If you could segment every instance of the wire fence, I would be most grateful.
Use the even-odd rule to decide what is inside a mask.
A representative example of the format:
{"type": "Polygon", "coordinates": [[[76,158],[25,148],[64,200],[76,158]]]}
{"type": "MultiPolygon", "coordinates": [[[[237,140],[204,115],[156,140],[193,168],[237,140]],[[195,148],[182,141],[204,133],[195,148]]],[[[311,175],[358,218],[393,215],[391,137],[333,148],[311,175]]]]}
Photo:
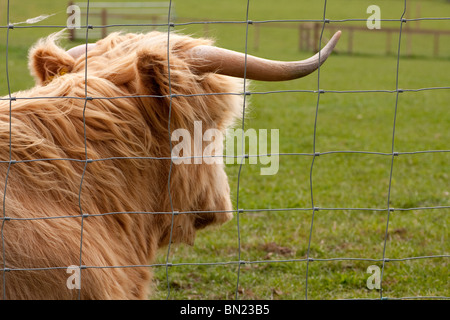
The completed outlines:
{"type": "MultiPolygon", "coordinates": [[[[167,23],[91,25],[89,19],[90,1],[87,0],[85,25],[79,27],[85,30],[85,41],[87,45],[91,30],[114,27],[166,27],[168,44],[171,38],[171,32],[175,27],[199,24],[240,24],[246,26],[244,84],[242,93],[231,92],[214,94],[243,95],[241,127],[244,131],[247,100],[250,95],[283,94],[299,92],[317,95],[314,124],[313,149],[312,153],[269,153],[257,155],[246,154],[243,145],[241,155],[233,156],[225,155],[220,157],[232,157],[240,160],[237,178],[236,201],[236,208],[232,210],[204,211],[175,211],[172,201],[171,178],[172,168],[174,164],[172,157],[115,157],[99,159],[90,159],[87,150],[86,121],[84,113],[91,100],[103,100],[124,99],[140,97],[169,98],[168,142],[172,152],[171,125],[172,99],[182,96],[196,96],[196,94],[186,95],[172,94],[169,46],[167,47],[169,95],[141,95],[110,97],[89,97],[88,92],[88,82],[85,80],[85,97],[79,97],[32,97],[20,98],[13,95],[10,84],[9,56],[10,32],[14,29],[41,28],[64,28],[68,26],[48,25],[29,26],[23,25],[14,25],[10,23],[10,1],[7,0],[7,25],[0,27],[0,29],[6,29],[6,77],[8,88],[8,96],[0,100],[9,101],[9,160],[1,160],[0,163],[8,164],[3,194],[3,213],[1,218],[1,233],[3,265],[2,273],[3,281],[3,299],[6,299],[7,273],[19,271],[37,271],[57,269],[67,269],[67,266],[43,268],[8,268],[5,247],[4,228],[11,221],[74,219],[81,218],[79,262],[80,276],[82,270],[104,268],[119,268],[162,267],[166,269],[167,299],[171,296],[170,269],[175,267],[190,266],[208,266],[231,265],[237,266],[237,279],[235,289],[235,298],[239,299],[239,292],[241,269],[242,265],[294,262],[306,263],[305,285],[304,298],[309,299],[308,287],[310,276],[310,262],[343,261],[365,261],[382,263],[380,299],[450,299],[449,296],[386,297],[383,293],[383,279],[387,263],[392,262],[432,259],[449,259],[449,254],[407,257],[393,259],[387,257],[386,252],[391,215],[395,212],[404,211],[449,209],[450,206],[434,206],[407,208],[391,208],[391,191],[395,158],[405,155],[417,154],[448,153],[450,150],[430,150],[403,152],[396,152],[395,141],[397,113],[400,94],[407,92],[416,92],[438,90],[449,90],[450,86],[417,88],[399,88],[399,72],[401,61],[401,46],[403,27],[407,22],[425,20],[450,20],[450,17],[424,18],[405,19],[407,0],[398,19],[380,19],[380,21],[398,22],[399,36],[398,40],[395,90],[331,90],[323,89],[321,83],[321,67],[317,71],[317,90],[282,90],[258,92],[254,91],[247,91],[246,81],[247,57],[249,37],[249,26],[253,24],[297,22],[321,22],[319,49],[322,45],[324,31],[327,24],[361,21],[368,19],[327,19],[327,0],[324,1],[322,19],[277,20],[254,21],[249,19],[249,12],[251,1],[247,0],[245,20],[235,21],[196,21],[177,23],[173,22],[171,12],[173,5],[170,0],[167,15],[167,23]],[[170,200],[171,212],[155,212],[133,211],[96,214],[88,213],[81,203],[82,191],[85,173],[90,163],[123,159],[171,160],[167,185],[167,190],[170,200]],[[319,108],[322,96],[327,93],[349,94],[358,93],[380,93],[395,94],[395,107],[392,132],[391,152],[351,151],[338,151],[316,152],[316,146],[319,108]],[[83,120],[85,149],[85,159],[57,158],[20,160],[12,158],[11,116],[13,102],[23,99],[58,99],[56,98],[84,100],[83,120]],[[170,214],[172,223],[165,262],[145,265],[94,266],[83,265],[83,242],[84,220],[98,216],[117,215],[150,215],[170,214]],[[79,215],[48,216],[24,218],[9,216],[6,209],[6,197],[10,168],[17,163],[28,163],[36,161],[72,161],[84,164],[79,190],[79,215]],[[313,173],[317,157],[334,154],[360,154],[384,156],[390,159],[389,185],[385,207],[377,208],[326,207],[317,207],[315,201],[313,173]],[[284,208],[268,208],[246,209],[241,207],[240,196],[241,176],[245,159],[252,157],[274,156],[302,156],[311,158],[309,171],[310,207],[284,208]],[[385,213],[386,217],[382,256],[377,259],[340,257],[336,258],[313,258],[311,252],[311,247],[316,213],[321,210],[334,211],[365,211],[385,213]],[[306,257],[300,259],[258,260],[248,261],[242,260],[241,227],[241,214],[245,212],[261,212],[265,211],[306,211],[312,213],[310,224],[306,257]],[[238,246],[238,259],[233,261],[182,263],[171,263],[170,259],[174,217],[178,215],[197,213],[211,213],[234,212],[236,221],[238,246]]],[[[88,79],[88,61],[86,53],[85,68],[85,79],[88,79]]],[[[83,281],[77,293],[80,300],[83,288],[83,281]]]]}

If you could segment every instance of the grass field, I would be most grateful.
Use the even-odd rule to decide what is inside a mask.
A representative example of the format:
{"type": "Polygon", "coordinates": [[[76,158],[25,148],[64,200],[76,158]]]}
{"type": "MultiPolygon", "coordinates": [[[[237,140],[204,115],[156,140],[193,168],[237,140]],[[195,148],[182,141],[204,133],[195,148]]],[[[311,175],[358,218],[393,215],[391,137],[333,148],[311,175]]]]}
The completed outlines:
{"type": "MultiPolygon", "coordinates": [[[[174,266],[168,269],[171,299],[235,299],[239,260],[257,262],[240,265],[238,294],[240,299],[305,299],[308,246],[310,258],[319,259],[308,264],[308,299],[380,298],[380,291],[367,289],[367,268],[373,264],[381,267],[385,242],[387,259],[435,256],[441,257],[386,261],[383,280],[383,296],[390,298],[413,297],[449,297],[450,152],[402,154],[394,158],[390,180],[392,152],[450,150],[450,89],[442,89],[400,93],[396,103],[396,92],[347,92],[364,90],[395,91],[397,78],[397,54],[385,55],[385,39],[378,31],[354,35],[355,55],[333,54],[320,70],[320,89],[346,92],[319,94],[297,90],[318,90],[317,73],[303,79],[280,83],[251,82],[250,89],[256,93],[247,98],[245,129],[279,129],[279,153],[309,153],[318,152],[345,151],[324,154],[314,159],[309,155],[281,155],[278,174],[270,176],[260,176],[261,165],[246,164],[241,168],[238,188],[239,165],[227,165],[234,205],[247,210],[221,228],[199,232],[194,247],[172,246],[169,259],[174,266]],[[386,237],[388,199],[390,208],[406,210],[390,212],[386,237]],[[321,209],[315,212],[313,221],[310,174],[314,206],[321,209]],[[387,154],[352,153],[347,151],[361,151],[387,154]],[[285,92],[256,94],[280,90],[285,92]],[[445,207],[436,209],[419,209],[428,207],[445,207]]],[[[450,86],[450,36],[441,37],[439,57],[433,57],[433,37],[419,36],[412,38],[411,57],[404,54],[409,38],[402,38],[398,77],[398,88],[413,89],[450,86]]],[[[255,24],[248,26],[248,53],[279,60],[299,60],[310,56],[309,52],[298,52],[298,24],[285,22],[290,28],[280,28],[265,22],[259,30],[259,46],[255,48],[255,24]]],[[[27,50],[38,38],[59,30],[55,28],[16,28],[9,33],[8,66],[12,93],[33,86],[26,64],[27,50]]],[[[288,19],[323,19],[324,1],[250,0],[249,19],[256,21],[288,19]]],[[[246,20],[247,1],[239,0],[218,1],[182,0],[174,1],[177,18],[242,21],[246,20]]],[[[382,19],[400,19],[404,4],[403,0],[375,1],[338,0],[327,1],[326,14],[327,19],[365,19],[368,5],[380,5],[382,19]]],[[[18,22],[44,14],[56,14],[35,25],[65,25],[66,17],[66,2],[24,0],[11,2],[10,22],[18,22]]],[[[202,37],[206,32],[225,48],[246,51],[246,24],[209,24],[207,29],[202,25],[176,26],[176,31],[202,37]]],[[[450,3],[446,1],[408,1],[407,18],[428,17],[450,17],[450,3]]],[[[6,28],[0,30],[0,95],[8,95],[6,76],[6,28]]],[[[155,294],[151,299],[165,299],[167,295],[166,266],[155,267],[155,294]]],[[[450,30],[450,20],[420,20],[420,28],[450,30]]],[[[0,0],[0,25],[6,25],[6,0],[0,0]]],[[[345,52],[349,39],[345,32],[337,49],[345,52]]],[[[392,51],[397,52],[399,39],[397,34],[392,37],[392,51]]],[[[160,252],[158,263],[165,264],[167,249],[160,252]]],[[[400,22],[386,22],[380,26],[400,28],[400,22]]],[[[329,37],[330,24],[325,27],[324,37],[329,37]]],[[[365,26],[365,21],[344,23],[365,26]]]]}

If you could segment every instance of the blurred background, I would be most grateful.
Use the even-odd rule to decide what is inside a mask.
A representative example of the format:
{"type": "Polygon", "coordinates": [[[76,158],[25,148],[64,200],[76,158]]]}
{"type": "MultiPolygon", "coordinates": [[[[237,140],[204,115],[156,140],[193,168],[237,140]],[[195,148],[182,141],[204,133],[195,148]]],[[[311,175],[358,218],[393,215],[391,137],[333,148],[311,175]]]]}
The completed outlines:
{"type": "MultiPolygon", "coordinates": [[[[287,0],[267,0],[249,1],[248,19],[254,22],[247,26],[247,0],[179,0],[172,2],[170,21],[174,23],[173,31],[197,37],[212,37],[218,46],[276,60],[300,60],[310,56],[338,30],[344,32],[335,52],[321,68],[319,81],[317,72],[303,79],[278,83],[251,82],[245,115],[245,129],[279,129],[279,153],[297,153],[330,152],[314,159],[309,155],[280,155],[280,168],[275,176],[260,176],[261,165],[244,164],[240,173],[238,165],[227,165],[234,205],[245,210],[220,229],[200,231],[194,247],[172,247],[169,259],[175,266],[169,269],[170,299],[234,299],[236,291],[241,299],[304,299],[306,292],[309,299],[380,298],[380,291],[366,288],[367,268],[371,265],[382,266],[383,250],[386,258],[395,259],[384,266],[383,295],[390,298],[413,297],[450,297],[449,278],[450,156],[448,152],[450,137],[450,2],[442,0],[413,1],[391,0],[339,0],[325,1],[287,0]],[[372,15],[366,11],[370,5],[379,5],[382,22],[379,29],[368,30],[365,20],[372,15]],[[403,23],[399,51],[400,17],[416,20],[403,23]],[[391,150],[402,153],[394,159],[391,178],[391,150]],[[320,45],[323,15],[331,22],[325,25],[320,45]],[[397,80],[399,89],[415,89],[396,95],[397,80]],[[387,215],[388,200],[390,208],[402,209],[387,215]],[[256,263],[238,266],[239,259],[256,263]],[[307,266],[308,248],[310,258],[318,259],[307,266]],[[321,209],[315,212],[313,221],[312,205],[321,209]],[[327,91],[318,97],[317,88],[327,91]]],[[[6,71],[7,65],[11,92],[27,89],[35,85],[27,68],[28,48],[40,38],[63,29],[68,19],[67,7],[73,3],[81,8],[81,26],[86,24],[86,3],[45,0],[9,1],[9,23],[15,26],[7,37],[8,1],[0,0],[0,96],[8,95],[6,71]]],[[[167,32],[168,2],[134,1],[90,1],[90,42],[114,31],[145,32],[156,30],[167,32]]],[[[167,295],[166,268],[155,267],[155,293],[151,299],[165,299],[167,295]]],[[[82,29],[69,32],[61,45],[68,48],[85,42],[86,32],[82,29]]],[[[161,250],[159,263],[165,264],[167,251],[161,250]]]]}

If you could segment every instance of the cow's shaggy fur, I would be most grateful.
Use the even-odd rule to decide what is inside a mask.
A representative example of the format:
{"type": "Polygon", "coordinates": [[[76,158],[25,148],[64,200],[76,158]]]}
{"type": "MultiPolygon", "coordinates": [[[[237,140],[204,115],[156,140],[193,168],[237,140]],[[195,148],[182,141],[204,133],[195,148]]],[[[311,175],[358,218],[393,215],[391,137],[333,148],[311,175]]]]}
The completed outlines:
{"type": "MultiPolygon", "coordinates": [[[[209,40],[170,34],[170,66],[171,88],[169,88],[167,33],[152,32],[147,34],[113,34],[98,42],[96,48],[88,53],[87,80],[87,96],[95,99],[85,99],[85,55],[75,59],[57,45],[58,35],[53,35],[39,42],[30,50],[29,65],[37,83],[33,89],[12,94],[17,99],[10,103],[8,99],[0,100],[0,181],[7,182],[6,188],[1,190],[0,200],[4,206],[0,266],[2,270],[0,278],[0,296],[9,299],[72,299],[78,297],[78,290],[70,290],[66,285],[71,273],[67,273],[67,266],[81,264],[89,267],[81,270],[81,299],[143,299],[148,297],[152,271],[147,267],[119,267],[124,266],[147,265],[153,261],[158,249],[168,244],[172,225],[172,214],[151,214],[147,212],[198,211],[227,211],[232,209],[227,178],[222,164],[172,165],[170,180],[170,200],[168,187],[170,160],[157,160],[150,157],[170,157],[169,114],[171,131],[181,127],[193,132],[193,121],[202,121],[203,130],[214,128],[224,131],[240,114],[243,98],[239,95],[198,95],[204,93],[242,93],[243,85],[241,80],[212,73],[197,75],[191,68],[185,52],[196,45],[210,44],[209,40]],[[107,100],[101,97],[124,97],[107,100]],[[21,161],[9,163],[9,159],[21,161]],[[170,100],[169,94],[177,95],[170,100]],[[82,219],[80,214],[89,214],[82,219]]],[[[197,230],[212,224],[224,223],[233,217],[229,212],[174,214],[172,241],[192,244],[197,230]]]]}

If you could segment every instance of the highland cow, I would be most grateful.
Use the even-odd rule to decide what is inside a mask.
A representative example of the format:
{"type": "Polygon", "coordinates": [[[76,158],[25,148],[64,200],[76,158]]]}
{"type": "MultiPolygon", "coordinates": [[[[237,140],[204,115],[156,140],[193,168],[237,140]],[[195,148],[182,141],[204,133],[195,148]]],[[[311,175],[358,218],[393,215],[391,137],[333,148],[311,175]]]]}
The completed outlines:
{"type": "Polygon", "coordinates": [[[169,242],[193,244],[196,231],[211,225],[220,225],[233,218],[229,186],[223,164],[174,165],[171,161],[170,132],[181,127],[192,132],[194,121],[202,121],[203,129],[214,128],[224,132],[242,113],[244,82],[241,78],[268,81],[279,81],[299,78],[312,72],[329,56],[340,35],[339,31],[321,52],[308,60],[295,62],[270,61],[215,47],[210,40],[193,38],[173,33],[169,38],[167,33],[151,32],[147,34],[112,34],[94,44],[80,46],[66,51],[57,44],[60,32],[40,41],[29,52],[29,66],[37,85],[29,90],[15,93],[0,100],[0,180],[6,182],[0,197],[3,205],[1,255],[0,297],[8,299],[77,299],[79,294],[81,299],[146,299],[150,295],[151,269],[145,266],[152,263],[159,248],[167,246],[169,242]],[[67,286],[67,267],[81,264],[81,289],[73,290],[67,286]]]}

